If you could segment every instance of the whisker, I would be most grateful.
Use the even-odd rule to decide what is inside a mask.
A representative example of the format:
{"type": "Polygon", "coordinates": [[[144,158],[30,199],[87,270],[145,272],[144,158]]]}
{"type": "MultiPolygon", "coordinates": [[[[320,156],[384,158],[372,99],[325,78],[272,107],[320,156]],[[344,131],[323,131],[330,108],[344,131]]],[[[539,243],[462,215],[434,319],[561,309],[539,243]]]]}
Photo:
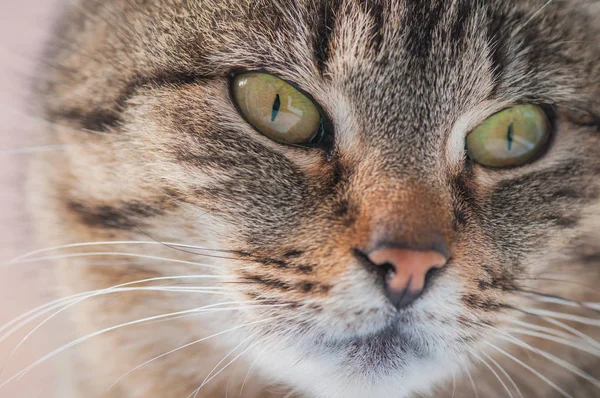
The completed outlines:
{"type": "MultiPolygon", "coordinates": [[[[244,354],[250,349],[266,340],[265,338],[251,344],[247,347],[239,354],[230,361],[212,376],[204,381],[198,389],[193,392],[193,397],[196,398],[200,390],[208,383],[216,377],[244,354]]],[[[243,343],[249,339],[245,339],[244,341],[228,354],[228,356],[238,348],[243,343]]],[[[252,337],[259,333],[256,333],[250,337],[252,337]]]]}
{"type": "MultiPolygon", "coordinates": [[[[238,260],[242,259],[210,255],[203,253],[199,253],[194,251],[181,249],[179,245],[174,245],[169,242],[163,242],[156,239],[138,227],[136,227],[140,232],[152,240],[163,246],[179,251],[196,255],[202,255],[207,257],[216,258],[224,258],[238,260]]],[[[217,252],[232,253],[237,254],[241,254],[241,252],[232,250],[220,249],[212,249],[212,251],[217,252]]],[[[199,249],[202,250],[208,250],[206,249],[199,249]]]]}
{"type": "Polygon", "coordinates": [[[162,261],[173,263],[185,264],[199,266],[219,270],[219,267],[212,265],[189,261],[173,259],[169,258],[147,255],[122,252],[88,252],[86,253],[77,253],[49,256],[39,257],[31,259],[15,261],[7,263],[0,263],[0,265],[19,264],[30,263],[35,262],[56,260],[70,258],[90,257],[101,256],[112,256],[127,257],[147,259],[162,261]]]}
{"type": "Polygon", "coordinates": [[[469,351],[469,354],[472,355],[487,367],[493,374],[501,384],[504,389],[507,393],[510,398],[513,398],[513,396],[510,390],[509,390],[507,386],[504,382],[499,376],[497,372],[482,358],[473,351],[469,351]]]}
{"type": "Polygon", "coordinates": [[[48,145],[44,146],[37,146],[21,148],[6,150],[0,150],[0,156],[7,156],[27,154],[35,153],[40,152],[46,152],[53,151],[62,150],[68,145],[48,145]]]}
{"type": "Polygon", "coordinates": [[[451,397],[453,398],[455,397],[456,387],[456,377],[454,368],[452,368],[452,379],[453,383],[452,388],[452,393],[451,397]]]}
{"type": "MultiPolygon", "coordinates": [[[[546,333],[552,335],[557,335],[555,336],[568,339],[572,339],[574,336],[571,334],[557,330],[552,328],[539,325],[519,320],[509,320],[508,322],[527,328],[537,331],[546,333]]],[[[544,318],[539,317],[543,320],[544,318]]]]}
{"type": "MultiPolygon", "coordinates": [[[[236,253],[236,251],[223,249],[212,249],[201,246],[169,242],[160,242],[155,240],[149,241],[127,240],[121,241],[109,241],[87,242],[82,242],[67,244],[34,250],[17,257],[8,262],[15,262],[34,255],[62,249],[74,248],[91,246],[114,245],[158,245],[165,244],[170,246],[193,249],[216,252],[229,253],[236,253]]],[[[200,254],[199,252],[194,254],[200,254]]]]}
{"type": "Polygon", "coordinates": [[[45,324],[59,314],[71,307],[89,298],[111,293],[115,289],[142,283],[148,283],[158,281],[182,279],[192,278],[195,279],[207,279],[220,278],[220,277],[208,275],[194,275],[190,276],[159,277],[157,277],[134,281],[121,284],[97,291],[95,293],[87,295],[67,305],[54,313],[42,321],[40,324],[24,337],[17,347],[13,350],[13,354],[29,337],[45,324]]]}
{"type": "Polygon", "coordinates": [[[584,287],[593,291],[597,291],[600,292],[600,290],[596,287],[579,282],[570,280],[553,278],[543,277],[521,277],[517,278],[513,278],[516,280],[522,280],[545,281],[570,284],[582,287],[584,287]]]}
{"type": "Polygon", "coordinates": [[[530,351],[538,354],[551,361],[557,365],[564,368],[581,377],[593,384],[597,387],[600,387],[600,382],[592,376],[582,370],[571,364],[545,351],[535,347],[515,337],[509,333],[502,331],[496,328],[490,327],[494,329],[499,333],[505,336],[505,337],[498,335],[499,338],[517,345],[530,351]]]}
{"type": "Polygon", "coordinates": [[[103,329],[79,338],[53,351],[46,355],[8,379],[4,382],[0,384],[0,389],[12,381],[20,379],[36,367],[45,362],[54,356],[74,346],[98,336],[118,329],[159,319],[186,314],[196,314],[211,313],[234,310],[235,311],[250,308],[261,308],[279,306],[277,305],[261,305],[241,306],[222,308],[213,308],[227,304],[234,304],[238,302],[227,302],[225,303],[219,303],[193,309],[148,317],[124,323],[118,325],[103,329]]]}
{"type": "Polygon", "coordinates": [[[479,398],[478,391],[470,370],[468,365],[467,367],[466,365],[465,369],[474,393],[475,394],[475,398],[479,398]]]}
{"type": "MultiPolygon", "coordinates": [[[[0,329],[0,333],[9,328],[7,332],[0,335],[0,343],[7,339],[11,335],[15,332],[34,320],[45,314],[49,313],[62,306],[74,302],[80,297],[102,292],[102,289],[90,292],[84,292],[53,301],[44,305],[31,310],[3,325],[0,329]],[[10,328],[14,324],[14,327],[10,328]]],[[[199,288],[181,287],[138,287],[136,288],[118,288],[105,293],[119,293],[137,291],[162,291],[167,292],[190,293],[226,294],[224,288],[216,287],[199,288]]]]}
{"type": "Polygon", "coordinates": [[[575,398],[569,394],[554,383],[538,371],[529,365],[525,363],[509,353],[502,349],[488,342],[484,342],[485,344],[498,351],[507,357],[531,372],[551,387],[556,391],[560,393],[563,397],[568,398],[575,398]]]}
{"type": "Polygon", "coordinates": [[[561,328],[570,332],[579,337],[586,342],[592,346],[600,350],[600,343],[596,340],[591,337],[572,327],[562,322],[555,319],[544,317],[540,318],[549,323],[553,324],[561,328]]]}
{"type": "Polygon", "coordinates": [[[550,318],[554,318],[568,320],[583,324],[594,326],[600,326],[600,320],[598,320],[586,317],[580,316],[564,313],[546,310],[534,309],[528,309],[523,312],[532,315],[536,315],[545,316],[550,318]]]}
{"type": "MultiPolygon", "coordinates": [[[[63,302],[71,301],[79,297],[89,294],[88,292],[83,292],[63,298],[57,299],[32,309],[6,323],[0,327],[0,333],[9,328],[16,323],[20,322],[22,319],[26,318],[35,313],[39,311],[45,311],[42,314],[50,311],[63,305],[63,302]]],[[[0,340],[1,343],[6,337],[2,337],[0,340]]],[[[37,314],[33,319],[38,318],[37,314]]]]}
{"type": "Polygon", "coordinates": [[[541,326],[533,324],[526,322],[514,320],[510,322],[528,328],[548,333],[557,335],[559,337],[563,337],[568,339],[572,339],[574,337],[578,337],[586,342],[592,346],[600,350],[600,343],[594,339],[589,336],[570,326],[564,323],[554,319],[540,316],[539,318],[546,322],[550,323],[559,327],[564,330],[570,332],[571,334],[558,331],[554,329],[541,326]]]}
{"type": "Polygon", "coordinates": [[[270,345],[266,345],[256,356],[256,357],[249,368],[248,372],[247,372],[240,389],[239,396],[240,397],[242,396],[243,390],[251,374],[254,367],[261,356],[266,350],[269,346],[270,345]]]}
{"type": "Polygon", "coordinates": [[[541,8],[534,13],[533,12],[532,16],[528,19],[521,25],[514,30],[511,35],[511,38],[515,36],[517,34],[525,27],[534,19],[547,7],[555,0],[548,0],[541,8]]]}
{"type": "Polygon", "coordinates": [[[507,328],[507,331],[514,333],[517,333],[546,340],[551,341],[567,346],[578,349],[584,352],[595,356],[600,358],[600,352],[595,350],[591,349],[593,347],[587,347],[570,340],[563,339],[552,335],[537,332],[524,329],[514,328],[507,328]]]}
{"type": "Polygon", "coordinates": [[[263,320],[252,322],[241,325],[236,326],[231,328],[200,339],[194,341],[174,349],[148,360],[141,364],[133,368],[121,376],[111,384],[111,386],[106,390],[109,391],[116,385],[124,378],[135,371],[153,362],[169,355],[176,352],[218,336],[249,326],[269,321],[275,318],[268,318],[263,320]]]}
{"type": "Polygon", "coordinates": [[[522,393],[518,387],[515,382],[505,369],[494,359],[491,356],[484,352],[480,353],[484,356],[496,366],[509,381],[515,390],[521,398],[523,398],[523,397],[522,393]]]}
{"type": "Polygon", "coordinates": [[[587,303],[574,300],[567,299],[556,295],[546,293],[533,290],[528,290],[521,288],[516,288],[513,290],[523,293],[533,295],[531,299],[542,302],[547,302],[557,304],[567,305],[575,307],[579,307],[589,309],[595,312],[600,313],[600,303],[587,303]]]}
{"type": "Polygon", "coordinates": [[[239,348],[254,337],[259,334],[259,332],[255,332],[244,339],[237,345],[228,353],[215,365],[204,379],[199,388],[195,391],[194,398],[196,397],[201,388],[220,373],[226,366],[221,369],[220,371],[216,372],[214,376],[212,376],[216,369],[239,348]]]}
{"type": "Polygon", "coordinates": [[[600,311],[600,303],[594,302],[580,302],[554,297],[535,297],[534,300],[541,302],[554,304],[558,304],[566,306],[577,307],[581,307],[595,310],[596,311],[600,311]]]}

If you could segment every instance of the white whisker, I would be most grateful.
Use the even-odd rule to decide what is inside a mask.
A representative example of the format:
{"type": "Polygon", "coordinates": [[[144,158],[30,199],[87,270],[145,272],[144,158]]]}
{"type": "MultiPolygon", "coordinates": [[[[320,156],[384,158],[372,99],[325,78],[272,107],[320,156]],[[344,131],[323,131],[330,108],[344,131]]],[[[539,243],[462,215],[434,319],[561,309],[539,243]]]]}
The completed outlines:
{"type": "Polygon", "coordinates": [[[547,7],[555,0],[548,0],[547,2],[528,19],[520,26],[518,27],[512,32],[511,37],[513,37],[517,34],[525,27],[534,19],[547,7]]]}
{"type": "MultiPolygon", "coordinates": [[[[71,301],[78,298],[89,294],[89,292],[83,292],[63,298],[52,301],[40,306],[30,310],[6,323],[0,327],[0,333],[2,333],[13,325],[19,322],[23,319],[25,319],[33,315],[34,316],[28,321],[23,321],[26,322],[22,325],[29,323],[31,320],[35,319],[41,315],[61,306],[66,302],[71,301]],[[33,314],[39,313],[36,315],[33,314]]],[[[6,338],[4,337],[0,337],[0,343],[6,338]]],[[[11,334],[7,332],[9,336],[11,334]]]]}
{"type": "Polygon", "coordinates": [[[75,301],[68,304],[45,319],[36,327],[25,336],[13,351],[13,353],[34,333],[45,324],[59,314],[71,307],[81,302],[90,298],[99,296],[110,293],[114,290],[142,283],[147,283],[159,281],[182,279],[218,279],[223,277],[208,275],[191,275],[189,276],[157,277],[134,281],[113,286],[102,290],[98,290],[93,293],[80,298],[75,301]]]}
{"type": "Polygon", "coordinates": [[[451,397],[453,398],[455,397],[456,387],[456,377],[454,368],[452,368],[452,383],[453,381],[452,388],[452,393],[451,397]]]}
{"type": "Polygon", "coordinates": [[[479,398],[478,391],[475,384],[474,380],[468,366],[464,368],[465,369],[474,393],[475,394],[475,398],[479,398]]]}
{"type": "MultiPolygon", "coordinates": [[[[65,298],[58,299],[29,311],[5,324],[0,329],[0,343],[7,339],[9,336],[29,323],[43,315],[53,311],[65,305],[67,305],[77,300],[78,298],[91,295],[96,296],[104,290],[95,290],[97,291],[85,292],[69,296],[65,298]],[[16,326],[11,328],[12,324],[16,326]],[[4,330],[7,330],[4,334],[4,330]]],[[[200,287],[196,288],[192,287],[138,287],[136,288],[119,288],[103,293],[106,294],[119,293],[137,291],[159,291],[164,292],[193,293],[225,294],[225,288],[215,287],[200,287]]]]}
{"type": "Polygon", "coordinates": [[[570,333],[563,332],[550,328],[522,321],[514,320],[510,321],[510,322],[532,330],[539,331],[554,335],[571,340],[576,343],[579,340],[583,340],[591,346],[599,350],[600,350],[600,343],[591,337],[568,325],[555,319],[540,316],[539,318],[546,322],[553,324],[570,333]],[[579,337],[579,339],[574,339],[574,337],[579,337]]]}
{"type": "Polygon", "coordinates": [[[529,365],[502,349],[486,341],[485,344],[498,351],[531,372],[551,387],[556,391],[560,393],[563,397],[568,398],[575,398],[569,394],[554,383],[538,371],[529,365]]]}
{"type": "Polygon", "coordinates": [[[226,311],[236,311],[249,308],[258,308],[273,307],[278,305],[261,305],[241,306],[222,308],[213,308],[227,304],[235,304],[239,302],[228,302],[224,303],[219,303],[183,311],[174,312],[167,314],[158,315],[137,320],[106,328],[79,338],[53,351],[46,355],[8,379],[0,385],[0,388],[15,380],[20,379],[36,367],[45,362],[54,356],[74,346],[98,336],[118,329],[159,319],[163,319],[184,314],[195,314],[212,313],[226,311]]]}
{"type": "MultiPolygon", "coordinates": [[[[545,351],[535,347],[515,337],[509,333],[488,325],[485,325],[497,332],[499,338],[517,345],[540,355],[558,365],[585,379],[600,388],[600,382],[592,376],[571,364],[545,351]],[[500,334],[505,337],[499,336],[500,334]]],[[[542,335],[540,338],[544,338],[542,335]]]]}
{"type": "Polygon", "coordinates": [[[493,327],[488,326],[493,329],[500,334],[504,335],[506,337],[498,336],[504,340],[520,346],[528,350],[536,353],[579,376],[589,381],[594,384],[598,387],[600,387],[600,381],[597,380],[590,375],[580,369],[565,361],[545,351],[528,344],[521,340],[508,333],[493,327]]]}
{"type": "Polygon", "coordinates": [[[600,382],[592,376],[573,365],[545,351],[532,346],[520,340],[513,337],[509,334],[506,334],[511,337],[498,337],[504,340],[520,346],[528,350],[536,353],[551,361],[557,365],[564,368],[577,375],[583,378],[593,384],[597,387],[600,387],[600,382]]]}
{"type": "Polygon", "coordinates": [[[121,376],[115,381],[111,385],[106,391],[109,391],[124,378],[133,372],[153,362],[169,355],[176,352],[218,336],[249,326],[260,323],[268,321],[274,318],[268,318],[263,320],[252,322],[241,325],[236,326],[226,330],[214,334],[210,336],[199,339],[174,349],[148,360],[141,364],[133,368],[121,376]]]}
{"type": "Polygon", "coordinates": [[[567,346],[578,349],[582,351],[600,358],[600,352],[594,350],[590,347],[576,342],[571,340],[564,339],[547,334],[533,331],[525,329],[515,328],[507,328],[506,331],[510,333],[516,333],[551,341],[567,346]]]}
{"type": "Polygon", "coordinates": [[[469,354],[472,355],[487,367],[493,374],[501,384],[504,389],[507,393],[510,398],[514,398],[511,392],[507,386],[494,369],[482,358],[473,351],[470,351],[469,354]]]}
{"type": "Polygon", "coordinates": [[[580,302],[552,297],[535,296],[535,297],[530,298],[536,301],[547,303],[558,304],[562,305],[567,306],[582,308],[587,308],[600,311],[600,303],[594,302],[580,302]]]}
{"type": "Polygon", "coordinates": [[[173,263],[192,265],[219,270],[219,267],[212,265],[189,261],[173,259],[169,258],[147,255],[123,252],[88,252],[84,253],[76,253],[32,258],[25,260],[14,261],[6,263],[0,263],[0,265],[20,264],[44,261],[56,260],[70,258],[90,257],[101,256],[110,256],[127,257],[138,258],[162,261],[173,263]]]}
{"type": "Polygon", "coordinates": [[[515,390],[521,398],[523,398],[523,397],[522,393],[518,387],[515,382],[505,369],[493,358],[491,356],[484,352],[480,353],[494,364],[509,381],[515,390]]]}
{"type": "Polygon", "coordinates": [[[586,342],[592,346],[600,350],[600,343],[596,340],[589,336],[570,326],[562,322],[555,319],[544,317],[540,317],[545,321],[549,323],[553,324],[561,328],[570,332],[579,337],[586,342]]]}
{"type": "Polygon", "coordinates": [[[289,398],[293,397],[293,396],[295,392],[292,390],[283,397],[281,398],[289,398]]]}
{"type": "Polygon", "coordinates": [[[536,309],[526,309],[525,312],[530,314],[543,316],[551,318],[563,319],[593,326],[600,326],[600,320],[564,313],[552,311],[536,309]]]}
{"type": "Polygon", "coordinates": [[[510,323],[514,324],[530,329],[537,331],[546,333],[560,337],[568,339],[572,339],[574,335],[551,328],[518,320],[509,320],[510,323]]]}
{"type": "MultiPolygon", "coordinates": [[[[211,370],[204,379],[199,388],[195,391],[194,398],[195,398],[201,388],[220,373],[221,371],[216,372],[213,377],[213,372],[228,358],[243,345],[248,341],[255,337],[260,332],[255,332],[244,339],[237,345],[218,362],[211,370]]],[[[226,367],[223,368],[222,370],[226,367]]]]}
{"type": "Polygon", "coordinates": [[[44,152],[60,150],[64,149],[68,145],[49,145],[45,146],[39,146],[20,148],[8,150],[0,150],[0,156],[6,156],[26,154],[34,153],[39,152],[44,152]]]}
{"type": "Polygon", "coordinates": [[[72,248],[93,246],[112,245],[142,245],[171,246],[179,248],[184,248],[201,250],[215,252],[221,252],[225,253],[229,252],[228,250],[216,249],[212,249],[200,246],[170,242],[150,241],[136,241],[126,240],[124,241],[109,241],[87,242],[81,242],[62,245],[39,249],[26,253],[11,260],[10,262],[15,262],[34,255],[52,251],[72,248]]]}
{"type": "Polygon", "coordinates": [[[267,344],[256,356],[256,357],[249,368],[249,369],[242,383],[242,385],[240,389],[239,396],[240,397],[242,396],[243,390],[251,374],[254,367],[261,356],[266,350],[269,346],[267,344]]]}
{"type": "MultiPolygon", "coordinates": [[[[198,389],[193,392],[193,397],[196,398],[200,390],[208,383],[215,378],[250,349],[266,340],[265,338],[251,344],[247,347],[239,354],[231,360],[212,376],[204,381],[198,389]]],[[[235,348],[226,356],[228,356],[238,348],[250,338],[247,338],[235,348]]],[[[257,333],[254,334],[249,337],[254,337],[257,333]]],[[[216,369],[216,367],[212,370],[216,369]]]]}

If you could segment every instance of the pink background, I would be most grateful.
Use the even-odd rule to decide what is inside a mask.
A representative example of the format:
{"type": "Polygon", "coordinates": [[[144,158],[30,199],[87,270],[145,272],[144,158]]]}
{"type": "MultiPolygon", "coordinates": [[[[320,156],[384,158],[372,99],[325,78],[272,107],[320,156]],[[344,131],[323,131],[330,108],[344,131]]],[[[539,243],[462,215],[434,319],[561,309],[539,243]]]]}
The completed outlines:
{"type": "MultiPolygon", "coordinates": [[[[13,150],[38,145],[41,141],[36,139],[34,129],[36,123],[26,111],[28,82],[33,76],[33,68],[52,21],[53,10],[57,4],[57,0],[0,0],[0,326],[29,309],[53,299],[51,279],[46,264],[39,263],[7,266],[5,262],[27,251],[39,247],[30,241],[29,222],[23,207],[23,190],[22,183],[26,159],[36,154],[15,154],[13,150]]],[[[23,345],[21,349],[11,356],[12,348],[24,337],[25,332],[0,344],[0,383],[57,346],[53,340],[54,330],[60,327],[55,323],[43,327],[23,345]]],[[[54,361],[40,366],[20,380],[0,389],[0,398],[30,398],[58,396],[54,382],[59,369],[54,361]]]]}

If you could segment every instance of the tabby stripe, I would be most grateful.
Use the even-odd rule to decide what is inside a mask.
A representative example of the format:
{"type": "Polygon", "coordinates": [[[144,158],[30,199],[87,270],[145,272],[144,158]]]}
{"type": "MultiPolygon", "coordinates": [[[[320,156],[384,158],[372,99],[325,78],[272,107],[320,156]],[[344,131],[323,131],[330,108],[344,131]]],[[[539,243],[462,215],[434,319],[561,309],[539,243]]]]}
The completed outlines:
{"type": "Polygon", "coordinates": [[[408,32],[406,44],[406,48],[409,54],[418,59],[427,58],[432,50],[434,33],[443,17],[445,2],[439,1],[432,2],[431,0],[421,1],[412,0],[406,2],[406,13],[403,22],[404,29],[408,32]]]}
{"type": "Polygon", "coordinates": [[[475,12],[477,8],[474,0],[460,0],[456,7],[456,11],[455,20],[452,27],[451,34],[451,41],[456,44],[462,41],[468,39],[464,36],[467,32],[466,29],[473,13],[475,12]]]}
{"type": "Polygon", "coordinates": [[[107,109],[95,109],[87,112],[78,108],[75,108],[47,113],[47,119],[51,121],[66,120],[77,123],[82,129],[98,133],[106,132],[119,126],[122,121],[118,111],[107,109]]]}
{"type": "Polygon", "coordinates": [[[384,13],[384,9],[382,4],[378,1],[369,1],[367,2],[360,2],[361,6],[365,8],[365,11],[369,16],[372,22],[371,28],[372,34],[372,47],[375,52],[379,52],[383,41],[384,13]]]}
{"type": "Polygon", "coordinates": [[[504,305],[490,298],[484,298],[474,294],[463,295],[463,300],[468,307],[472,308],[477,309],[485,311],[492,311],[500,309],[505,307],[504,305]]]}
{"type": "Polygon", "coordinates": [[[191,72],[187,73],[168,71],[159,71],[151,75],[145,76],[137,76],[133,77],[122,91],[112,107],[103,109],[98,106],[90,110],[86,110],[78,108],[65,109],[48,114],[47,117],[50,121],[60,119],[69,120],[75,122],[84,129],[95,132],[105,132],[118,127],[122,123],[121,112],[125,109],[127,100],[131,98],[139,88],[147,86],[153,87],[172,86],[177,87],[194,83],[201,79],[206,78],[198,76],[191,72]]]}
{"type": "Polygon", "coordinates": [[[256,275],[250,275],[245,277],[242,279],[249,281],[255,282],[260,284],[266,286],[274,288],[285,291],[291,290],[293,288],[289,284],[280,280],[271,277],[267,277],[256,275]]]}
{"type": "Polygon", "coordinates": [[[102,205],[94,206],[90,206],[74,201],[70,201],[67,205],[69,209],[77,214],[82,222],[90,227],[97,227],[113,229],[131,229],[136,227],[135,219],[152,217],[163,214],[162,208],[138,202],[127,202],[121,203],[117,206],[102,205]]]}
{"type": "Polygon", "coordinates": [[[496,95],[500,81],[501,83],[507,64],[507,48],[510,37],[510,29],[507,28],[508,17],[504,14],[496,14],[488,13],[487,17],[488,21],[487,26],[487,40],[490,51],[491,71],[493,79],[496,84],[492,92],[492,96],[496,95]]]}
{"type": "Polygon", "coordinates": [[[316,24],[316,29],[314,43],[314,48],[316,63],[319,71],[323,76],[326,72],[326,65],[330,56],[329,51],[330,39],[334,29],[335,18],[335,9],[329,0],[322,1],[321,9],[319,11],[319,19],[316,24]]]}

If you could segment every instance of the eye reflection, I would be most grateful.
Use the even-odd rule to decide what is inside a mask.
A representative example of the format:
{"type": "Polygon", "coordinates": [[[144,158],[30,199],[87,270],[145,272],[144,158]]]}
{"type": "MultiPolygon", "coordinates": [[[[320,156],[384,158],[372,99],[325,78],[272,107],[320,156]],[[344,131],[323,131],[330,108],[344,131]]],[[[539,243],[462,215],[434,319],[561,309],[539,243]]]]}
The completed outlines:
{"type": "Polygon", "coordinates": [[[316,134],[321,124],[321,115],[315,104],[305,95],[283,80],[265,73],[251,72],[236,76],[233,81],[232,91],[233,97],[245,119],[255,128],[264,135],[278,142],[290,144],[305,144],[310,142],[316,134]]]}
{"type": "Polygon", "coordinates": [[[528,163],[537,156],[547,143],[550,132],[550,125],[545,113],[539,106],[528,104],[524,105],[518,105],[504,110],[488,118],[467,136],[467,147],[469,155],[475,162],[488,167],[503,168],[519,166],[528,163]]]}

